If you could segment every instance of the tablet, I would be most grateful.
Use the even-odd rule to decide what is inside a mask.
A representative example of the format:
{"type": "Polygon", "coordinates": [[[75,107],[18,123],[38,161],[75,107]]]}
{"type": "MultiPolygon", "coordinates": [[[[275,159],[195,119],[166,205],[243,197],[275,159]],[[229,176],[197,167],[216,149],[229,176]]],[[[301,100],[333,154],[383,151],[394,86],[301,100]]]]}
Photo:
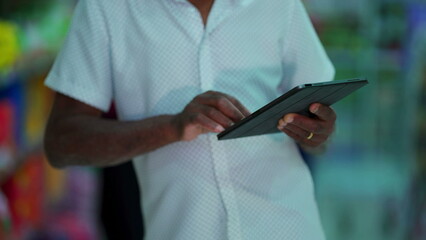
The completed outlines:
{"type": "Polygon", "coordinates": [[[309,106],[313,103],[320,103],[329,106],[340,100],[356,90],[368,84],[367,79],[349,79],[347,80],[342,80],[318,83],[303,84],[294,88],[253,113],[242,120],[227,128],[222,132],[217,135],[218,140],[222,140],[238,138],[266,134],[275,133],[280,131],[277,127],[279,119],[289,113],[296,113],[308,116],[313,116],[309,111],[309,106]]]}

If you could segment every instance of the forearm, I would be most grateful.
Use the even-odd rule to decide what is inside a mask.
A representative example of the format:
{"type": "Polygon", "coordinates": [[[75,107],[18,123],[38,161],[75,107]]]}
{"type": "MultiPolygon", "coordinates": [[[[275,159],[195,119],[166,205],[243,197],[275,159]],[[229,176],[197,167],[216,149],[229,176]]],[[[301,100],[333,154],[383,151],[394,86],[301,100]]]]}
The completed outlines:
{"type": "Polygon", "coordinates": [[[48,158],[52,165],[59,167],[63,167],[71,165],[106,166],[122,163],[138,155],[146,153],[179,140],[179,135],[173,123],[173,116],[169,115],[158,116],[138,121],[119,121],[103,119],[94,116],[78,115],[50,123],[46,131],[45,142],[45,147],[48,158]]]}

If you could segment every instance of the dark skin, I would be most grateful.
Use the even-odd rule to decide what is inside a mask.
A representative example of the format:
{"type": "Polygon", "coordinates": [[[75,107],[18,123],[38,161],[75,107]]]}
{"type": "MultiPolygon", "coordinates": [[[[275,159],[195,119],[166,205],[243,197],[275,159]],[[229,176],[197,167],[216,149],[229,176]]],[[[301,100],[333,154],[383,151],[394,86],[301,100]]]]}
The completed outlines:
{"type": "MultiPolygon", "coordinates": [[[[235,98],[220,92],[209,91],[195,97],[184,109],[181,113],[174,115],[162,115],[135,121],[122,121],[110,120],[101,118],[102,111],[60,93],[56,94],[52,109],[46,129],[44,143],[47,156],[51,164],[56,167],[63,167],[74,165],[107,166],[123,163],[134,157],[154,150],[178,141],[190,141],[205,133],[211,132],[218,133],[251,113],[235,98]]],[[[336,116],[333,110],[325,105],[313,104],[310,110],[318,117],[309,118],[296,114],[287,114],[278,124],[278,128],[292,138],[307,150],[314,151],[321,148],[333,131],[336,116]],[[306,139],[312,131],[314,135],[310,140],[306,139]]],[[[189,0],[199,11],[205,25],[207,23],[208,15],[213,4],[213,0],[189,0]]]]}
{"type": "Polygon", "coordinates": [[[193,6],[197,8],[200,14],[203,21],[204,26],[206,25],[209,14],[214,2],[214,0],[189,0],[189,1],[193,6]]]}
{"type": "Polygon", "coordinates": [[[309,107],[310,112],[314,114],[315,118],[310,118],[299,114],[291,113],[284,116],[278,123],[278,128],[292,138],[306,151],[314,153],[318,152],[324,148],[328,139],[333,132],[335,127],[336,115],[333,109],[327,106],[318,103],[314,103],[309,107]],[[312,138],[308,139],[311,134],[312,134],[312,138]]]}
{"type": "Polygon", "coordinates": [[[231,96],[217,92],[209,91],[195,97],[184,109],[181,113],[174,115],[163,115],[136,121],[118,121],[101,118],[102,111],[59,93],[56,94],[54,102],[45,133],[45,148],[47,156],[53,166],[62,167],[73,165],[107,166],[121,163],[138,155],[152,151],[174,142],[181,141],[190,141],[207,132],[219,133],[225,128],[249,115],[248,111],[241,103],[231,96]]]}

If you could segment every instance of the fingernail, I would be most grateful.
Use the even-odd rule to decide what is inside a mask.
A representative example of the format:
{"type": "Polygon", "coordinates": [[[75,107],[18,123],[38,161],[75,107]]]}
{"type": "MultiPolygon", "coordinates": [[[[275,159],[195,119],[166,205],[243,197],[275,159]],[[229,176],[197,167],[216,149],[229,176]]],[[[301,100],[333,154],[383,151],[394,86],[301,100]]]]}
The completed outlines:
{"type": "Polygon", "coordinates": [[[286,125],[287,123],[282,119],[280,119],[278,124],[278,128],[281,129],[283,129],[286,125]]]}
{"type": "Polygon", "coordinates": [[[318,104],[314,104],[311,108],[310,110],[312,113],[316,113],[318,111],[319,105],[318,104]]]}
{"type": "Polygon", "coordinates": [[[293,120],[293,116],[288,116],[284,118],[285,122],[285,124],[293,122],[294,118],[293,120]]]}
{"type": "Polygon", "coordinates": [[[221,132],[225,130],[224,127],[223,127],[220,125],[219,125],[215,128],[216,132],[221,132]]]}

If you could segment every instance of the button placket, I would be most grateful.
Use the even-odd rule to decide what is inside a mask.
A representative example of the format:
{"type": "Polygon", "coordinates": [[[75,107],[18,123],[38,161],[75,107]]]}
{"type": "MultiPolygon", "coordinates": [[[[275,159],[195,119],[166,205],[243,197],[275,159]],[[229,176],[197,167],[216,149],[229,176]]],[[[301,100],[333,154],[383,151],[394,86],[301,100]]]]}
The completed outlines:
{"type": "Polygon", "coordinates": [[[241,228],[238,210],[237,200],[233,186],[231,181],[230,176],[229,168],[226,155],[223,151],[223,146],[217,141],[217,137],[213,134],[209,136],[210,145],[212,150],[212,154],[214,166],[215,175],[216,179],[224,206],[227,214],[227,234],[229,240],[239,240],[243,239],[242,237],[241,228]]]}
{"type": "Polygon", "coordinates": [[[200,45],[199,54],[199,64],[200,82],[200,86],[203,92],[207,91],[212,90],[213,84],[213,78],[214,78],[213,74],[211,58],[211,54],[210,41],[205,31],[200,45]]]}
{"type": "MultiPolygon", "coordinates": [[[[211,134],[208,140],[212,153],[213,169],[219,193],[221,197],[226,212],[227,230],[227,235],[229,240],[241,240],[242,236],[239,216],[237,204],[237,200],[230,178],[226,154],[224,154],[223,150],[215,135],[211,134]]],[[[214,85],[214,68],[212,56],[212,51],[211,36],[214,30],[225,18],[230,12],[228,8],[228,11],[222,6],[225,3],[220,1],[215,3],[211,13],[207,24],[202,32],[202,37],[199,43],[198,64],[200,87],[203,92],[212,90],[214,85]],[[222,5],[216,5],[221,3],[222,5]]]]}
{"type": "MultiPolygon", "coordinates": [[[[211,148],[214,171],[214,173],[224,207],[226,212],[227,230],[227,236],[229,240],[241,240],[242,236],[239,216],[236,196],[230,178],[226,154],[224,153],[221,145],[214,134],[209,135],[209,144],[211,148]]],[[[202,39],[199,46],[199,66],[200,86],[203,92],[205,91],[212,90],[214,85],[214,66],[212,56],[212,48],[211,37],[218,25],[229,15],[230,11],[222,5],[226,4],[226,2],[217,1],[215,4],[210,14],[208,22],[204,30],[202,39]]]]}
{"type": "Polygon", "coordinates": [[[190,38],[194,41],[196,46],[199,46],[202,40],[204,32],[204,25],[201,17],[197,9],[193,5],[186,1],[176,1],[178,2],[170,1],[164,1],[165,6],[167,6],[170,12],[175,18],[176,20],[186,32],[189,38],[190,38]]]}

